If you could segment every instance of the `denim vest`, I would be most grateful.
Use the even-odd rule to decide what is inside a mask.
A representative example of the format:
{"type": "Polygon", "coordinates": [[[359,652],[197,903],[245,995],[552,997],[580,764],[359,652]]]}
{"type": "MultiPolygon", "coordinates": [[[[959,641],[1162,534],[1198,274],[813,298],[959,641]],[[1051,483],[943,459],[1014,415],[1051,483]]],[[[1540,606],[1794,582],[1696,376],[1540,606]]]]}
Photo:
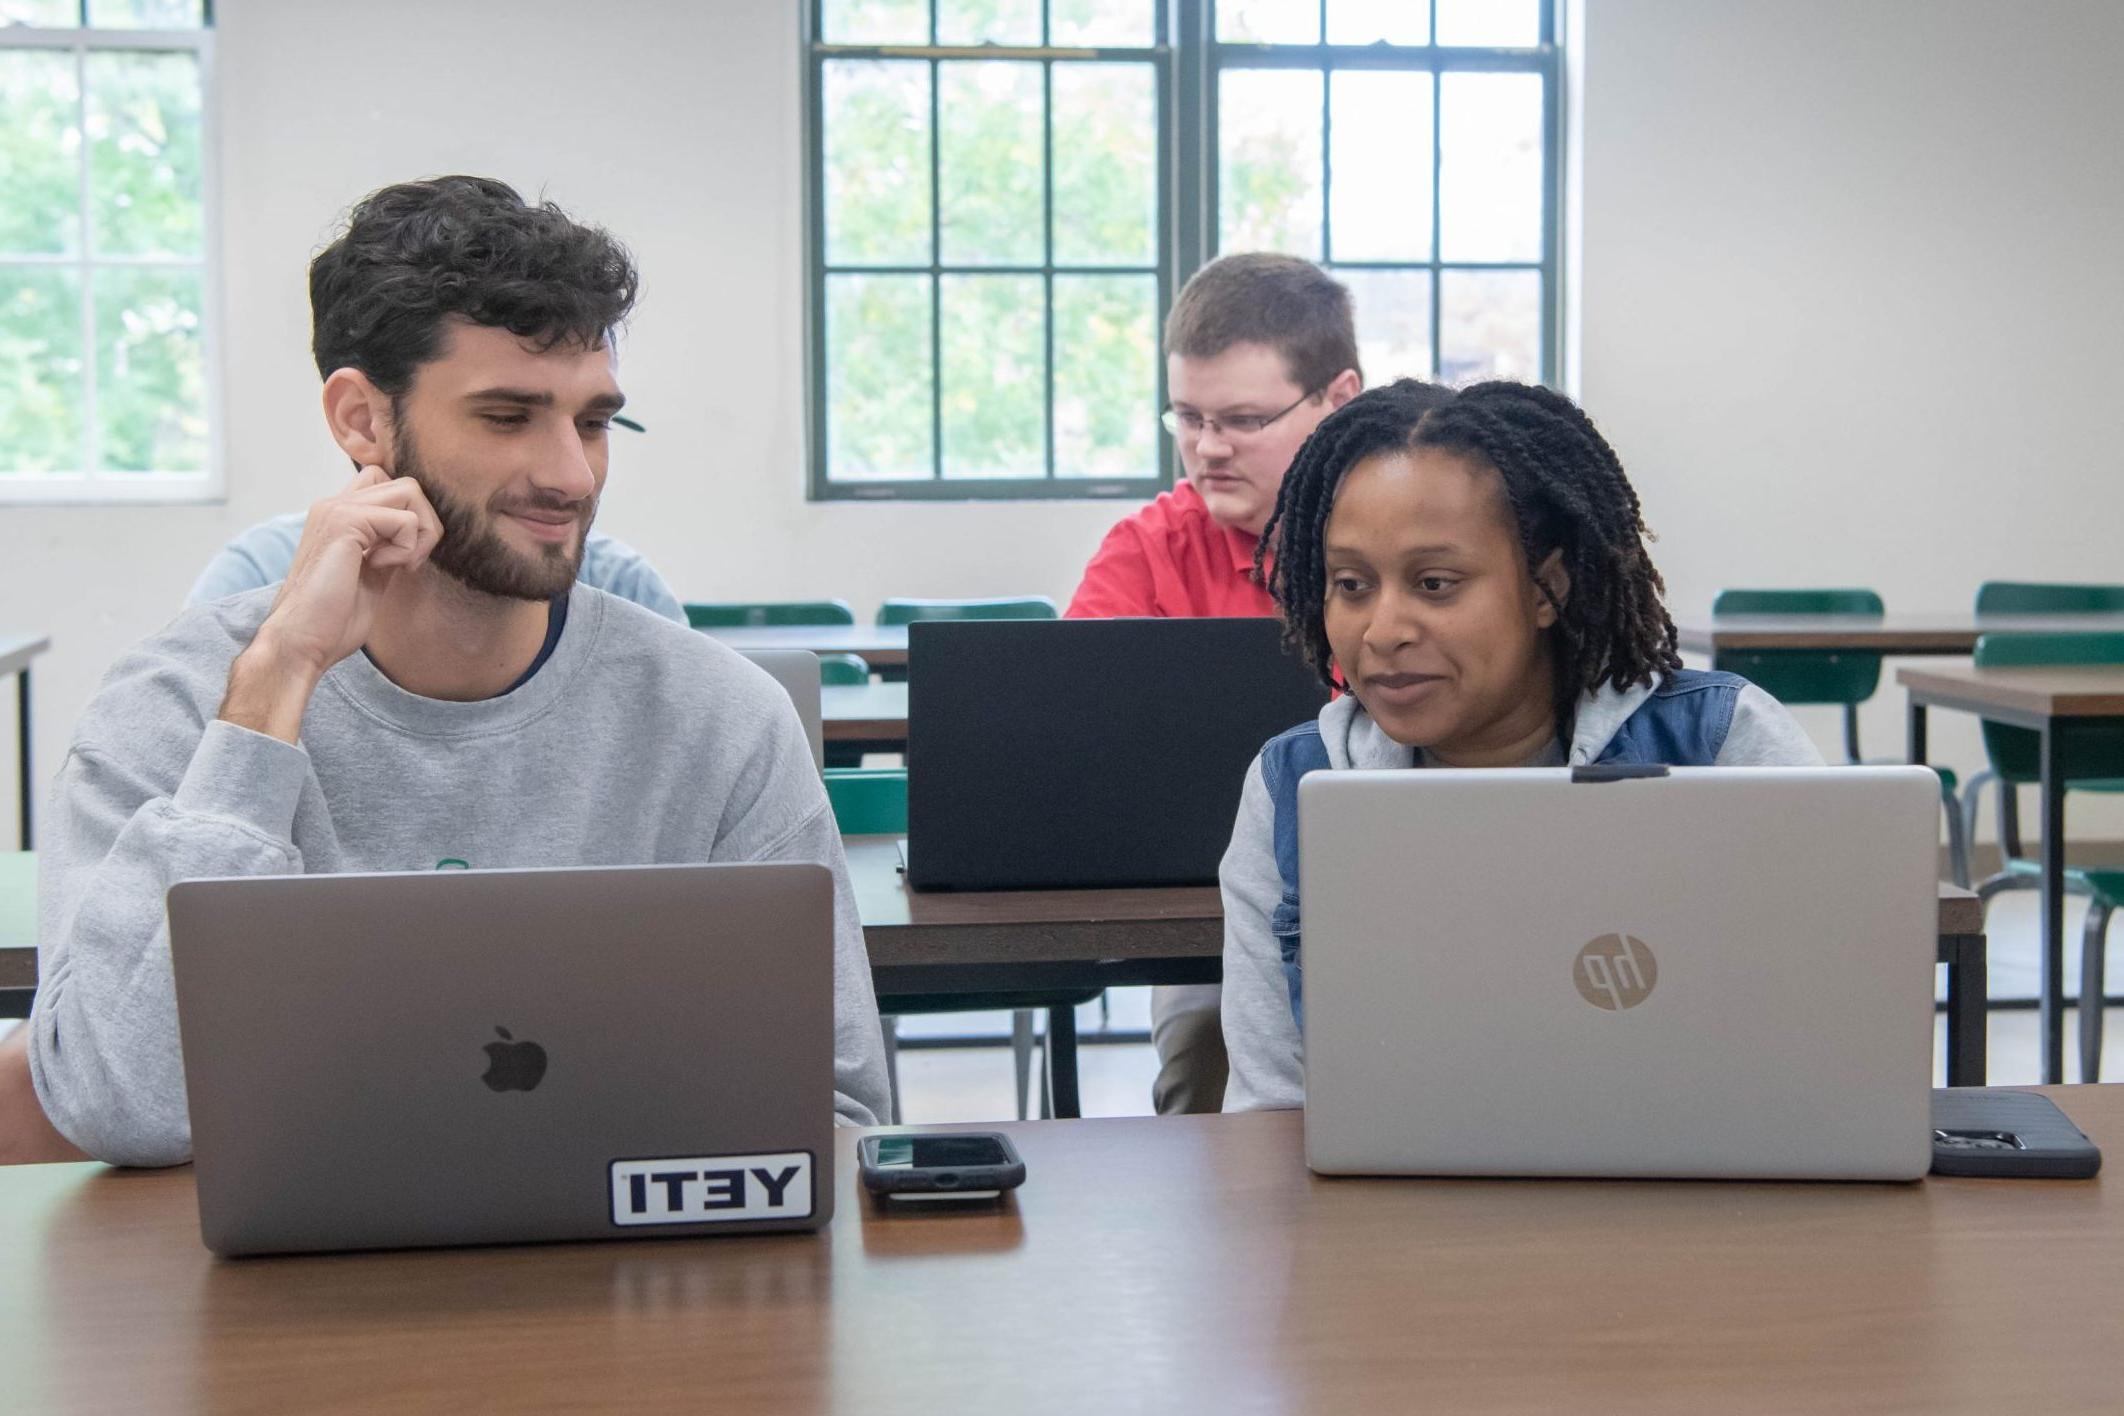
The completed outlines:
{"type": "MultiPolygon", "coordinates": [[[[1598,757],[1597,763],[1656,763],[1672,766],[1713,766],[1728,734],[1738,696],[1748,681],[1731,673],[1677,670],[1625,720],[1598,757]]],[[[1273,850],[1282,885],[1281,898],[1272,915],[1271,930],[1277,939],[1294,1016],[1302,1037],[1304,1025],[1301,954],[1298,784],[1307,773],[1331,767],[1317,720],[1295,727],[1271,740],[1261,751],[1262,773],[1273,806],[1273,850]]]]}

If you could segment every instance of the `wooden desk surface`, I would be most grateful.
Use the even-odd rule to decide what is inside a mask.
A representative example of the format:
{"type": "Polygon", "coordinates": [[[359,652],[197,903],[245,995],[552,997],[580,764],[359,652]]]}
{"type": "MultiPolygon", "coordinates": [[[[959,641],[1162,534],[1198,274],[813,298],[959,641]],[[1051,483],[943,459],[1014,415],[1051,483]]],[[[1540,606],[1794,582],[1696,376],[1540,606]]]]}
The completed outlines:
{"type": "Polygon", "coordinates": [[[1971,666],[1928,666],[1897,669],[1897,682],[1925,705],[1960,709],[1973,712],[2006,711],[2055,718],[2124,717],[2124,667],[2068,667],[1982,668],[1971,666]]]}
{"type": "MultiPolygon", "coordinates": [[[[2113,1182],[1931,1180],[1915,1185],[1313,1179],[1303,1168],[1299,1113],[1002,1124],[1028,1162],[1028,1182],[1004,1208],[888,1217],[857,1197],[852,1131],[839,1135],[837,1218],[827,1234],[226,1261],[199,1246],[191,1172],[121,1173],[83,1164],[0,1169],[0,1344],[8,1354],[6,1402],[21,1409],[253,1412],[615,1409],[883,1413],[1104,1411],[1529,1412],[2115,1412],[2124,1389],[2116,1306],[2124,1208],[2113,1182]]],[[[2124,1153],[2124,1086],[2051,1092],[2111,1157],[2124,1153]]]]}
{"type": "Polygon", "coordinates": [[[2124,631],[2124,615],[2106,614],[2023,616],[1925,615],[1892,614],[1879,617],[1824,615],[1696,617],[1678,622],[1679,646],[1685,652],[1709,654],[1722,650],[1779,650],[1860,651],[1896,655],[1968,655],[1983,632],[2124,631]]]}
{"type": "Polygon", "coordinates": [[[49,649],[50,641],[47,635],[0,634],[0,676],[12,674],[28,666],[31,660],[49,649]]]}
{"type": "Polygon", "coordinates": [[[907,735],[908,685],[904,682],[874,682],[858,685],[825,685],[821,691],[822,728],[825,741],[904,741],[907,735]]]}
{"type": "Polygon", "coordinates": [[[753,626],[717,628],[700,630],[736,650],[802,649],[817,653],[854,653],[863,656],[873,667],[905,665],[907,659],[907,626],[854,625],[850,626],[753,626]]]}

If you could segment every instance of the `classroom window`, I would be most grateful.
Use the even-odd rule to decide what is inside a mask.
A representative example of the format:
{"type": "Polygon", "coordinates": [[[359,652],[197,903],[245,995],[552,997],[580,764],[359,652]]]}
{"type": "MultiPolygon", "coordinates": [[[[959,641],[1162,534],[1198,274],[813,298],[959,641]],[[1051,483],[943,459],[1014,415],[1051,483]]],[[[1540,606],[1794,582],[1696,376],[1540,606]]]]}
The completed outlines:
{"type": "Polygon", "coordinates": [[[1156,421],[1165,393],[1157,340],[1171,296],[1187,275],[1222,250],[1279,249],[1323,262],[1352,288],[1368,382],[1409,374],[1463,384],[1486,376],[1553,381],[1556,372],[1558,57],[1546,0],[815,0],[808,7],[811,493],[818,498],[1146,497],[1170,482],[1173,448],[1156,421]]]}
{"type": "Polygon", "coordinates": [[[215,274],[211,257],[211,13],[204,0],[0,0],[0,502],[209,499],[220,494],[212,360],[215,274]]]}

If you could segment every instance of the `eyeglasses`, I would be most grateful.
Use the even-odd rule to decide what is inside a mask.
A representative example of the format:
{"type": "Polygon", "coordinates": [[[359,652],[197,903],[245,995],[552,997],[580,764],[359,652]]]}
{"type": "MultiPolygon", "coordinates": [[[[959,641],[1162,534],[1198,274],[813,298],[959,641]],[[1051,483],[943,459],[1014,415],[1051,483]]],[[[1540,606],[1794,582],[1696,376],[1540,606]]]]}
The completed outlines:
{"type": "Polygon", "coordinates": [[[1167,407],[1161,414],[1161,421],[1168,433],[1191,441],[1197,439],[1207,430],[1213,429],[1225,436],[1244,439],[1254,437],[1318,394],[1322,390],[1314,389],[1306,392],[1288,406],[1272,414],[1239,413],[1220,415],[1207,415],[1195,410],[1183,410],[1167,407]]]}

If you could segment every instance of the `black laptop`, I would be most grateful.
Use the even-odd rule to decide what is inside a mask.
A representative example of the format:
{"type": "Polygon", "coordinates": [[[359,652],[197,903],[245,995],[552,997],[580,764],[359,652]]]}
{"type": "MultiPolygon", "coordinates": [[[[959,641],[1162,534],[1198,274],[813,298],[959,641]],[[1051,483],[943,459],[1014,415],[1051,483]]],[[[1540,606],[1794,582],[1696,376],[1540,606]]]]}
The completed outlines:
{"type": "Polygon", "coordinates": [[[997,889],[1214,883],[1233,825],[1245,773],[1266,740],[1317,715],[1327,691],[1301,661],[1282,652],[1276,620],[1250,618],[923,622],[910,625],[907,878],[919,889],[997,889]]]}

